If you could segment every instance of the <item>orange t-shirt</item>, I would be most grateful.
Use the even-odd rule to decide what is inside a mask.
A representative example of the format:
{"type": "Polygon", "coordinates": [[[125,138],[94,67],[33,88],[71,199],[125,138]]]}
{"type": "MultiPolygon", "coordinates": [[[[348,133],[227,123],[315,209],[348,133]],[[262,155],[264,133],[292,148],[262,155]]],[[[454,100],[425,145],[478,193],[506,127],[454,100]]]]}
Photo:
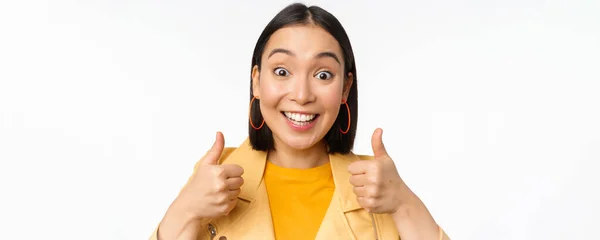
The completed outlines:
{"type": "Polygon", "coordinates": [[[266,187],[272,216],[275,238],[289,240],[302,239],[302,240],[315,238],[327,210],[330,204],[335,187],[332,174],[330,163],[308,169],[300,169],[284,168],[267,161],[264,177],[266,187]]]}

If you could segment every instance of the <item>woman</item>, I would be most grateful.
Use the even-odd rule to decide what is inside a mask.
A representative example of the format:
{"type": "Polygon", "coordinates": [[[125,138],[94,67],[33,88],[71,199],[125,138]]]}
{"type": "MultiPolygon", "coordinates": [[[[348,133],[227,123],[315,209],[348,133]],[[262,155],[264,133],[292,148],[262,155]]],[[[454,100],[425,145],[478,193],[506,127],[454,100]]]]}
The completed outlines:
{"type": "Polygon", "coordinates": [[[249,138],[238,148],[225,148],[223,134],[217,133],[214,145],[196,165],[194,173],[171,205],[151,238],[164,240],[179,239],[382,239],[449,239],[436,223],[424,205],[402,180],[382,142],[382,129],[375,130],[372,138],[373,156],[358,156],[351,153],[357,125],[357,77],[352,47],[344,29],[335,17],[319,7],[293,4],[280,11],[266,27],[257,42],[252,59],[250,95],[249,138]]]}

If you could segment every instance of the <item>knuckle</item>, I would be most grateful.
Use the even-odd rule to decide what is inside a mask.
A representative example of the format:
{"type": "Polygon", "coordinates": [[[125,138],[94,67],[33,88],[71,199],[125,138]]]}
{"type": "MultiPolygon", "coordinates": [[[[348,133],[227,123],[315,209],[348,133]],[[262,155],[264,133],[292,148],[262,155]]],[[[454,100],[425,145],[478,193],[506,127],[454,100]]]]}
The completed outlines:
{"type": "Polygon", "coordinates": [[[225,203],[229,200],[227,195],[225,194],[220,194],[218,195],[217,195],[216,199],[219,204],[221,204],[225,203]]]}
{"type": "Polygon", "coordinates": [[[365,202],[367,206],[367,207],[372,208],[374,208],[376,205],[376,200],[373,198],[367,198],[366,197],[365,202]]]}
{"type": "Polygon", "coordinates": [[[363,208],[367,209],[371,208],[371,205],[367,198],[363,198],[361,202],[363,204],[361,204],[363,208]]]}
{"type": "Polygon", "coordinates": [[[379,192],[377,188],[371,186],[366,189],[367,191],[367,195],[370,197],[375,197],[377,196],[379,192]]]}
{"type": "Polygon", "coordinates": [[[211,196],[209,202],[210,200],[211,205],[215,206],[216,207],[220,206],[220,202],[219,202],[217,197],[211,196]]]}
{"type": "Polygon", "coordinates": [[[218,208],[218,211],[223,214],[227,214],[229,212],[230,208],[230,206],[226,204],[222,205],[221,204],[218,208]]]}
{"type": "Polygon", "coordinates": [[[214,184],[214,190],[217,192],[221,192],[227,189],[227,188],[226,184],[222,181],[218,181],[218,182],[214,184]]]}
{"type": "Polygon", "coordinates": [[[220,167],[214,167],[213,169],[212,167],[212,172],[213,176],[218,177],[222,177],[225,175],[225,171],[224,168],[220,167]]]}

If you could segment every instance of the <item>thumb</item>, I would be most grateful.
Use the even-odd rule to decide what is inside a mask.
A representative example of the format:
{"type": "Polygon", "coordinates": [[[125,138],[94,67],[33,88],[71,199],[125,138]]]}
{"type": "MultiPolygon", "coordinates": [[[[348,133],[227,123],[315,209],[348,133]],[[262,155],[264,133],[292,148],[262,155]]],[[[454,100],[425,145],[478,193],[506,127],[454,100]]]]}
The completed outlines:
{"type": "Polygon", "coordinates": [[[382,135],[383,131],[381,128],[377,128],[373,133],[371,143],[372,141],[372,148],[374,156],[375,159],[379,159],[383,157],[388,157],[388,154],[382,141],[382,135]]]}
{"type": "Polygon", "coordinates": [[[201,161],[201,164],[208,165],[217,165],[222,152],[224,148],[224,137],[222,133],[221,132],[217,132],[216,134],[216,138],[214,143],[210,150],[209,150],[201,161]]]}

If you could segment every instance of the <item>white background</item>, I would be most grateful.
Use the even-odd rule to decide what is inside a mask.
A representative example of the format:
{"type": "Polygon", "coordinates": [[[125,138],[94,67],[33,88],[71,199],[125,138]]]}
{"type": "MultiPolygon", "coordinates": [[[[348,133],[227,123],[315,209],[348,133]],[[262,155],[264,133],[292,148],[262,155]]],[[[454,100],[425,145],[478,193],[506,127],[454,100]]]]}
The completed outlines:
{"type": "MultiPolygon", "coordinates": [[[[192,171],[193,165],[213,143],[216,130],[224,132],[227,146],[237,146],[246,138],[250,61],[255,42],[266,23],[290,1],[226,1],[222,3],[194,1],[5,1],[0,2],[0,233],[3,239],[147,239],[192,171]]],[[[376,126],[384,128],[384,142],[407,183],[423,199],[438,222],[455,239],[598,239],[600,134],[600,1],[459,1],[436,0],[387,2],[347,1],[306,1],[324,7],[340,19],[351,39],[357,60],[360,114],[355,153],[371,154],[370,137],[376,126]]]]}

